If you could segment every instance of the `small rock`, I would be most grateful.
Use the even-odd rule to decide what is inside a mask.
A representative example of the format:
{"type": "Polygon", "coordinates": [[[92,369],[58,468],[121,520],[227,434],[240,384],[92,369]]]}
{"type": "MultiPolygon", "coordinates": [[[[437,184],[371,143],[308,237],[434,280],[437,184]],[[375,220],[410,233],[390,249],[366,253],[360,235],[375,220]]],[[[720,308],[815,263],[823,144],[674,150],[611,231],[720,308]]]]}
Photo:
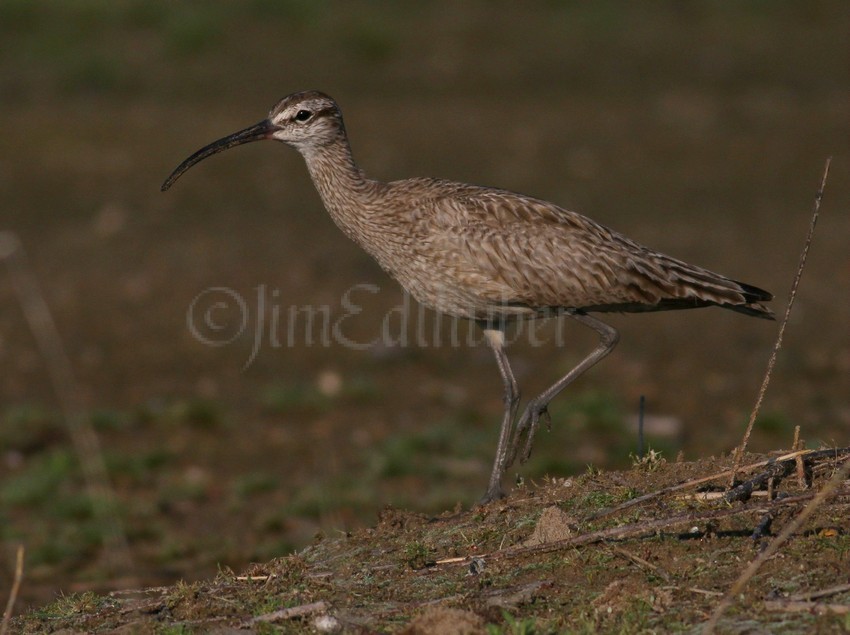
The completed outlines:
{"type": "Polygon", "coordinates": [[[340,393],[343,383],[341,375],[335,371],[325,370],[318,375],[317,382],[317,388],[322,395],[332,398],[336,396],[340,393]]]}
{"type": "Polygon", "coordinates": [[[325,613],[317,616],[312,620],[312,626],[318,631],[322,633],[336,633],[342,631],[342,624],[337,618],[329,614],[325,613]]]}

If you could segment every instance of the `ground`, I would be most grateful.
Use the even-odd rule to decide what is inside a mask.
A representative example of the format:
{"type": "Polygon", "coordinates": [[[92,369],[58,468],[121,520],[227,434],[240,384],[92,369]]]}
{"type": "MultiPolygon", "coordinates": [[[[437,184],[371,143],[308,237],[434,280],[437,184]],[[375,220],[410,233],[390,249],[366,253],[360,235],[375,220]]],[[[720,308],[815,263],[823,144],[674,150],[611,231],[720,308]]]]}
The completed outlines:
{"type": "MultiPolygon", "coordinates": [[[[458,508],[435,517],[388,508],[381,512],[376,526],[343,535],[320,537],[299,552],[236,572],[223,568],[213,580],[146,589],[120,590],[101,596],[90,593],[65,596],[15,622],[21,633],[84,632],[182,633],[199,632],[373,632],[433,633],[668,632],[688,631],[705,622],[719,600],[743,570],[793,518],[834,473],[841,460],[834,453],[807,459],[798,473],[794,459],[766,466],[778,456],[745,456],[742,480],[773,473],[772,502],[760,486],[753,497],[729,503],[715,496],[727,483],[731,459],[669,464],[653,454],[626,471],[601,473],[593,470],[575,478],[552,480],[516,489],[507,499],[469,510],[458,508]]],[[[846,573],[850,560],[850,535],[847,530],[848,491],[845,484],[765,564],[719,623],[721,632],[846,632],[850,627],[850,589],[846,573]]]]}
{"type": "MultiPolygon", "coordinates": [[[[322,545],[344,545],[341,535],[363,536],[385,506],[431,517],[469,508],[484,491],[502,407],[498,372],[477,331],[459,345],[433,336],[434,316],[411,305],[406,326],[402,291],[326,216],[297,154],[278,144],[253,144],[209,159],[164,194],[158,188],[168,173],[197,147],[260,120],[280,97],[296,90],[320,88],[340,101],[356,159],[371,177],[433,176],[513,189],[575,209],[653,248],[770,290],[781,316],[796,268],[824,160],[836,156],[809,262],[750,448],[763,453],[789,445],[799,424],[806,448],[845,447],[850,423],[850,255],[850,163],[850,86],[847,59],[850,6],[841,0],[770,2],[545,3],[531,7],[483,2],[374,5],[367,2],[192,2],[86,0],[55,5],[3,0],[0,10],[0,230],[15,233],[25,260],[0,260],[0,598],[8,597],[18,545],[25,545],[25,574],[14,612],[36,612],[64,597],[186,582],[186,587],[297,552],[322,535],[322,545]],[[114,500],[92,499],[69,424],[92,425],[114,500]],[[43,298],[68,359],[70,376],[56,388],[56,356],[45,355],[23,310],[25,297],[43,298]],[[343,327],[344,340],[305,326],[309,310],[343,327]],[[107,556],[110,535],[127,542],[133,566],[120,567],[107,556]],[[346,293],[364,310],[346,315],[346,293]]],[[[662,314],[609,316],[623,337],[616,351],[552,403],[552,429],[542,429],[531,460],[505,479],[535,490],[547,477],[583,479],[587,469],[627,470],[637,449],[636,422],[640,396],[646,398],[647,443],[675,466],[727,452],[740,441],[778,326],[717,309],[662,314]]],[[[508,350],[525,399],[542,390],[592,348],[594,336],[568,320],[547,322],[536,341],[522,333],[508,350]]],[[[524,511],[535,523],[545,506],[524,511]]]]}

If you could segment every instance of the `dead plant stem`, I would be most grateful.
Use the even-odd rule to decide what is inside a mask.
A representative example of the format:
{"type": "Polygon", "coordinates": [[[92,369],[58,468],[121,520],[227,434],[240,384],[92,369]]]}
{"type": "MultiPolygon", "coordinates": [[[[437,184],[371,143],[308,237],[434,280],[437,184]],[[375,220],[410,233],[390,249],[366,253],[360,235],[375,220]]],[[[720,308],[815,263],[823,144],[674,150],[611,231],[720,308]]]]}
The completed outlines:
{"type": "Polygon", "coordinates": [[[735,460],[730,481],[730,487],[734,486],[735,481],[740,464],[746,451],[755,421],[760,411],[763,401],[783,340],[784,334],[797,293],[817,222],[822,199],[828,176],[832,157],[827,157],[820,186],[816,194],[809,230],[801,254],[795,277],[792,284],[787,305],[758,395],[754,406],[751,412],[747,427],[740,445],[735,452],[735,460]]]}

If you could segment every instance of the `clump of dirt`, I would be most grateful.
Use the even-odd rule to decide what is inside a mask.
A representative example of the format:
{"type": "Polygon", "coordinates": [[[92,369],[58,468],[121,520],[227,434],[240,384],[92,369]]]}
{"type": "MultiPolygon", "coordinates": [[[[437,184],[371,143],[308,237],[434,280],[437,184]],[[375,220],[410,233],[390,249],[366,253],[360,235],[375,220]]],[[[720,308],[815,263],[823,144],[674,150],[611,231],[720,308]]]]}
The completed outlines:
{"type": "Polygon", "coordinates": [[[561,541],[569,538],[572,533],[571,525],[575,525],[575,520],[557,506],[550,506],[545,509],[537,523],[532,534],[529,539],[525,541],[524,546],[530,547],[548,543],[561,541]]]}
{"type": "MultiPolygon", "coordinates": [[[[692,629],[704,622],[747,565],[810,502],[850,453],[850,449],[813,452],[784,456],[747,456],[741,475],[744,485],[732,497],[724,492],[732,462],[729,457],[692,463],[639,464],[627,472],[595,472],[516,489],[507,499],[469,510],[453,510],[435,518],[388,508],[375,526],[333,539],[322,539],[296,554],[253,566],[241,574],[224,569],[211,581],[123,592],[64,596],[52,604],[13,620],[15,632],[38,633],[62,630],[91,632],[205,632],[232,629],[266,633],[275,624],[290,632],[328,632],[483,633],[494,628],[510,632],[666,632],[692,629]]],[[[773,558],[768,559],[721,621],[723,631],[782,628],[789,632],[846,629],[850,585],[844,584],[850,561],[850,532],[846,512],[850,491],[846,483],[810,516],[773,558]]]]}

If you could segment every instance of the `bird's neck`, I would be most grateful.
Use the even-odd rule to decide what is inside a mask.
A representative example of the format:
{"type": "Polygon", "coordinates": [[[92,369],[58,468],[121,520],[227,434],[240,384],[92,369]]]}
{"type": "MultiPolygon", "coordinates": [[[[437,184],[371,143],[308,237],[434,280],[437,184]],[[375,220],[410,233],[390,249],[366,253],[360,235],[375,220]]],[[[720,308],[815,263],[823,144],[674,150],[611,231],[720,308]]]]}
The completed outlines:
{"type": "Polygon", "coordinates": [[[377,181],[367,179],[363,173],[355,164],[348,142],[343,136],[328,144],[302,150],[311,178],[327,210],[337,225],[347,234],[358,241],[358,226],[369,215],[370,205],[380,185],[377,181]]]}

